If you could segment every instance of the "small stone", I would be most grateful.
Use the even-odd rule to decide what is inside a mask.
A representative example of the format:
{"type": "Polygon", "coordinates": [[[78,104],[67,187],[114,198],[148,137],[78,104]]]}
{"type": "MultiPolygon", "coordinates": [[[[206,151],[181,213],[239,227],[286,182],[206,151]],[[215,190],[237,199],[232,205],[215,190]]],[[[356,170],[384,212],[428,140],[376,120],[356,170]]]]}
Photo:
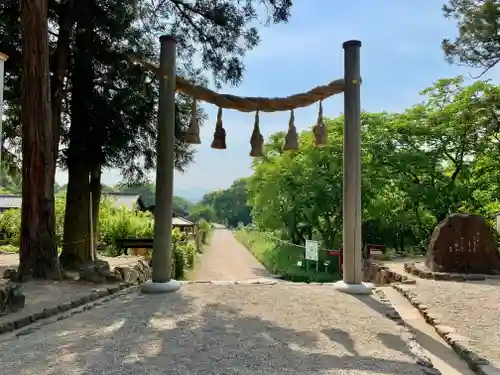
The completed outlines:
{"type": "Polygon", "coordinates": [[[41,312],[43,318],[47,318],[51,316],[56,314],[58,311],[56,307],[51,307],[49,308],[43,308],[41,312]]]}
{"type": "Polygon", "coordinates": [[[473,364],[477,366],[484,365],[488,365],[490,362],[478,354],[473,352],[470,352],[467,354],[470,362],[475,363],[473,364]]]}
{"type": "Polygon", "coordinates": [[[480,375],[500,375],[500,369],[495,368],[493,365],[489,364],[487,365],[480,365],[477,370],[477,373],[480,375]]]}
{"type": "Polygon", "coordinates": [[[18,329],[28,325],[31,323],[31,320],[30,316],[26,316],[20,318],[13,322],[16,329],[18,329]]]}
{"type": "Polygon", "coordinates": [[[90,300],[90,296],[88,295],[84,295],[79,298],[81,302],[81,304],[85,304],[89,302],[90,300]]]}
{"type": "Polygon", "coordinates": [[[431,363],[430,359],[422,357],[420,357],[417,359],[417,363],[422,366],[425,367],[429,368],[433,368],[432,361],[431,363]]]}
{"type": "Polygon", "coordinates": [[[64,312],[72,308],[71,302],[65,302],[61,304],[56,308],[61,312],[64,312]]]}
{"type": "Polygon", "coordinates": [[[405,263],[404,266],[404,270],[409,273],[411,273],[411,269],[413,268],[413,264],[411,263],[405,263]]]}
{"type": "Polygon", "coordinates": [[[94,301],[98,299],[99,297],[99,296],[98,292],[92,292],[89,296],[89,300],[92,301],[94,301]]]}
{"type": "Polygon", "coordinates": [[[402,284],[411,285],[416,284],[416,280],[412,279],[405,279],[407,280],[402,280],[401,282],[402,284]]]}
{"type": "Polygon", "coordinates": [[[24,336],[32,333],[38,330],[40,328],[38,327],[33,327],[22,330],[14,335],[18,337],[20,336],[24,336]]]}
{"type": "Polygon", "coordinates": [[[465,276],[466,280],[471,281],[482,281],[486,279],[486,277],[485,275],[477,274],[468,274],[466,275],[465,276]]]}
{"type": "Polygon", "coordinates": [[[395,319],[399,319],[400,317],[399,313],[394,309],[391,309],[386,312],[386,316],[393,320],[395,319]]]}
{"type": "Polygon", "coordinates": [[[108,291],[112,294],[116,293],[120,290],[119,286],[111,286],[113,287],[108,287],[108,291]]]}
{"type": "Polygon", "coordinates": [[[106,281],[106,276],[109,275],[110,271],[109,263],[101,260],[96,260],[92,262],[85,264],[80,267],[78,271],[80,279],[86,281],[97,283],[102,283],[106,281]]]}
{"type": "Polygon", "coordinates": [[[1,324],[0,327],[0,334],[7,333],[12,331],[16,328],[15,327],[13,322],[6,322],[8,323],[1,324]]]}
{"type": "Polygon", "coordinates": [[[235,281],[212,281],[211,283],[215,285],[234,285],[235,283],[235,281]]]}
{"type": "Polygon", "coordinates": [[[424,374],[427,375],[442,375],[440,371],[434,368],[432,368],[424,367],[423,370],[424,374]]]}
{"type": "Polygon", "coordinates": [[[78,306],[82,305],[82,299],[80,298],[75,298],[70,301],[70,303],[72,308],[78,307],[78,306]]]}
{"type": "Polygon", "coordinates": [[[259,279],[257,283],[259,284],[266,285],[274,285],[278,283],[278,281],[276,280],[264,278],[263,279],[259,279]]]}
{"type": "Polygon", "coordinates": [[[456,332],[455,331],[455,329],[449,326],[438,324],[439,325],[435,325],[434,327],[436,331],[440,336],[444,336],[448,334],[456,332]]]}
{"type": "Polygon", "coordinates": [[[4,271],[3,278],[6,279],[13,279],[16,275],[17,272],[15,268],[6,268],[4,271]]]}

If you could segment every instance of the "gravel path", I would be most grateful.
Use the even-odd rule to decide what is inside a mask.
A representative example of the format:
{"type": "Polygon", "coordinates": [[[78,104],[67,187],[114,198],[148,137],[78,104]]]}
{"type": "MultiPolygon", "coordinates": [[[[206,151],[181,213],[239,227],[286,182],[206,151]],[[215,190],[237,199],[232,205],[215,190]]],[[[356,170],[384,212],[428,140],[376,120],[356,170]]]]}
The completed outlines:
{"type": "Polygon", "coordinates": [[[430,312],[440,316],[441,323],[454,328],[458,334],[467,338],[472,349],[477,353],[482,355],[500,370],[500,280],[490,280],[474,282],[454,282],[417,279],[417,284],[410,290],[415,293],[418,300],[428,306],[430,312]]]}
{"type": "MultiPolygon", "coordinates": [[[[34,279],[28,282],[23,283],[22,289],[26,299],[26,303],[24,308],[18,312],[0,316],[0,324],[11,322],[17,319],[23,318],[27,318],[35,313],[40,311],[45,308],[50,309],[76,298],[89,295],[93,290],[103,288],[110,287],[117,284],[101,284],[87,283],[79,281],[73,281],[65,280],[61,281],[39,280],[34,279]]],[[[99,256],[99,259],[107,261],[111,267],[122,266],[134,264],[138,261],[139,257],[129,256],[111,257],[99,256]]],[[[13,268],[17,269],[19,261],[19,254],[0,254],[0,278],[6,268],[13,268]]],[[[6,284],[10,281],[6,279],[0,279],[0,285],[6,284]]]]}
{"type": "Polygon", "coordinates": [[[193,274],[195,280],[242,280],[259,278],[269,276],[268,272],[246,248],[236,240],[232,232],[226,229],[215,229],[209,246],[203,255],[193,274]]]}
{"type": "Polygon", "coordinates": [[[148,374],[195,375],[199,374],[306,375],[314,374],[361,375],[393,374],[422,375],[422,368],[407,349],[408,334],[403,328],[384,316],[384,308],[374,296],[356,297],[339,293],[325,285],[291,285],[287,283],[272,285],[217,285],[201,283],[184,285],[180,292],[167,295],[152,295],[132,294],[69,317],[7,342],[0,343],[0,375],[16,375],[148,374]]]}

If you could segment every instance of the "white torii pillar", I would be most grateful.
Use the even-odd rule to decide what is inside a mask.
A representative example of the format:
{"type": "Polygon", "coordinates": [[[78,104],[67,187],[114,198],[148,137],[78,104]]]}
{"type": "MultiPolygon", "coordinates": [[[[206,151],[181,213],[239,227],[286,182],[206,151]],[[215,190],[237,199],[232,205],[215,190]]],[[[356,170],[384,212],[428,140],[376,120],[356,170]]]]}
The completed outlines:
{"type": "Polygon", "coordinates": [[[360,53],[361,41],[352,40],[343,43],[344,55],[344,79],[345,83],[344,94],[344,129],[343,176],[343,279],[335,284],[336,289],[343,292],[353,294],[371,294],[373,287],[372,283],[362,283],[362,273],[363,269],[362,258],[361,213],[361,154],[360,87],[361,83],[360,68],[360,53]]]}

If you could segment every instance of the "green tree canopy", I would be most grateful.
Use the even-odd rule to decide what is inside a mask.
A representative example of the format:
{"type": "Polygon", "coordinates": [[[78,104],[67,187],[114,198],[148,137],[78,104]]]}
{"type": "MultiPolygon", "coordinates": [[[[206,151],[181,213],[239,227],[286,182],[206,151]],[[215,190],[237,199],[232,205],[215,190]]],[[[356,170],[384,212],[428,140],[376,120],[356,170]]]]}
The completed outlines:
{"type": "Polygon", "coordinates": [[[445,17],[456,20],[458,28],[458,36],[453,39],[445,39],[443,42],[443,48],[447,58],[451,62],[463,64],[474,67],[478,67],[483,68],[485,72],[490,69],[500,61],[500,3],[495,0],[449,0],[449,2],[443,6],[443,10],[445,17]]]}

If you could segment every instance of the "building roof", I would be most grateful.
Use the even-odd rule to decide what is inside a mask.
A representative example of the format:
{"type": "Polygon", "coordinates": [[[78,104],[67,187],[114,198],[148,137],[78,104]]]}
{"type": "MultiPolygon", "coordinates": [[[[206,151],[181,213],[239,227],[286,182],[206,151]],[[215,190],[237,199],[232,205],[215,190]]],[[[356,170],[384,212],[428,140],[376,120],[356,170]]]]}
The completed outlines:
{"type": "Polygon", "coordinates": [[[0,194],[0,209],[21,208],[22,198],[20,195],[4,194],[0,194]]]}
{"type": "Polygon", "coordinates": [[[183,227],[190,227],[195,225],[194,223],[184,218],[177,216],[178,217],[173,217],[172,221],[172,225],[174,226],[183,227]]]}
{"type": "Polygon", "coordinates": [[[137,209],[138,205],[138,201],[140,196],[136,194],[122,193],[117,192],[114,192],[105,194],[108,197],[112,198],[113,202],[114,200],[116,204],[116,206],[121,207],[123,206],[129,209],[133,210],[137,209]]]}

